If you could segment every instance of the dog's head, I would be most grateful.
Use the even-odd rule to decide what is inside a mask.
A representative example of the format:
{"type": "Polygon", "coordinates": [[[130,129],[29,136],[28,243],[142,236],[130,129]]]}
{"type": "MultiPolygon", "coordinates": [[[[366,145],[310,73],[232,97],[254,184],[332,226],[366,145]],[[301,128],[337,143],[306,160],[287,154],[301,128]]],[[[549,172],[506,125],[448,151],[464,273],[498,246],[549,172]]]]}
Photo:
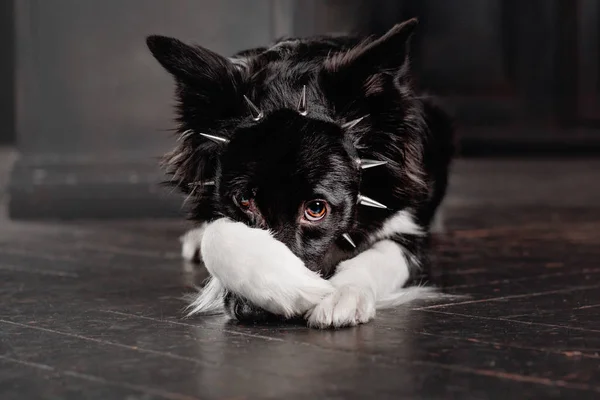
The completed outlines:
{"type": "MultiPolygon", "coordinates": [[[[208,220],[224,216],[270,231],[312,269],[328,273],[333,253],[353,252],[353,240],[344,239],[344,233],[363,230],[358,209],[365,190],[375,193],[374,198],[391,206],[403,206],[408,193],[419,190],[421,171],[420,141],[412,137],[419,128],[407,73],[407,43],[417,21],[412,20],[396,26],[381,38],[367,40],[335,39],[292,40],[280,42],[271,48],[251,50],[228,59],[199,46],[189,46],[175,39],[157,36],[148,37],[147,43],[154,56],[176,79],[179,117],[178,146],[165,157],[165,164],[174,181],[193,201],[192,218],[208,220]],[[365,184],[366,167],[381,165],[375,179],[365,184]]],[[[371,220],[381,220],[391,214],[381,207],[359,212],[371,220]]]]}

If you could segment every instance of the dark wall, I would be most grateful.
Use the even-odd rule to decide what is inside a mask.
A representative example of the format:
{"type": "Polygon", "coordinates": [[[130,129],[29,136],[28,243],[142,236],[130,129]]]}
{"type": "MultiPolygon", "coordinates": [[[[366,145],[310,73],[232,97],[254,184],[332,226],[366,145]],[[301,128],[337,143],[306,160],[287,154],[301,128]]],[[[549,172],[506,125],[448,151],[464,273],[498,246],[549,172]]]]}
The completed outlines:
{"type": "Polygon", "coordinates": [[[18,115],[20,145],[25,150],[39,155],[60,154],[64,157],[92,155],[97,158],[108,157],[129,160],[133,157],[145,157],[163,152],[169,141],[167,130],[172,128],[171,112],[173,87],[170,78],[151,56],[145,46],[145,36],[152,33],[171,35],[186,41],[198,42],[217,51],[227,54],[246,47],[262,44],[270,40],[269,1],[229,0],[225,1],[113,0],[18,0],[18,40],[20,75],[18,82],[21,106],[18,115]],[[245,28],[245,20],[252,24],[252,29],[245,28]]]}
{"type": "Polygon", "coordinates": [[[177,0],[13,0],[16,10],[17,77],[16,86],[19,102],[16,115],[19,149],[22,155],[13,172],[9,212],[14,218],[55,217],[126,217],[171,215],[179,211],[179,198],[173,199],[157,185],[163,178],[157,166],[158,157],[170,149],[173,139],[169,133],[173,127],[173,81],[150,54],[145,45],[147,34],[163,34],[198,43],[224,54],[269,42],[275,34],[286,34],[285,3],[266,0],[177,0]]]}
{"type": "Polygon", "coordinates": [[[575,155],[600,152],[600,81],[599,77],[600,31],[600,2],[596,0],[371,0],[326,1],[311,0],[303,2],[300,17],[295,21],[309,20],[313,22],[300,28],[303,34],[337,31],[350,31],[381,34],[397,22],[417,16],[421,22],[413,42],[413,69],[422,88],[439,96],[455,116],[460,130],[463,155],[575,155]]]}
{"type": "Polygon", "coordinates": [[[14,110],[15,110],[14,83],[14,22],[13,1],[2,1],[0,4],[0,49],[1,53],[0,60],[0,145],[14,143],[15,137],[14,110]]]}

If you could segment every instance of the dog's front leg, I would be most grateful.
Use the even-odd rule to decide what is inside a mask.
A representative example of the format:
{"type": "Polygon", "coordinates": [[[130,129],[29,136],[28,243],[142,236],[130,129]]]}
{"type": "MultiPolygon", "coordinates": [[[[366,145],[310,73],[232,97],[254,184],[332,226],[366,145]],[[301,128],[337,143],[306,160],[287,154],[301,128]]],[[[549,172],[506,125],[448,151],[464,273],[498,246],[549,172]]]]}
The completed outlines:
{"type": "Polygon", "coordinates": [[[388,297],[399,290],[409,279],[409,264],[404,249],[398,244],[391,240],[384,240],[374,244],[372,247],[353,258],[340,263],[330,281],[336,290],[327,296],[311,310],[307,314],[308,324],[313,327],[324,328],[351,326],[367,322],[375,316],[376,305],[377,301],[388,297]]]}
{"type": "Polygon", "coordinates": [[[201,225],[195,228],[188,231],[180,237],[181,246],[181,254],[184,260],[191,262],[198,263],[202,260],[200,249],[203,235],[207,225],[206,223],[202,223],[201,225]]]}
{"type": "Polygon", "coordinates": [[[242,223],[222,218],[208,224],[202,236],[201,251],[204,263],[214,282],[219,282],[221,290],[236,294],[231,304],[242,306],[242,314],[246,314],[244,303],[251,304],[255,307],[286,318],[302,316],[322,299],[335,290],[330,282],[324,279],[318,274],[306,268],[304,262],[299,258],[282,242],[275,239],[269,231],[250,227],[242,223]],[[241,304],[237,299],[243,299],[241,304]]]}

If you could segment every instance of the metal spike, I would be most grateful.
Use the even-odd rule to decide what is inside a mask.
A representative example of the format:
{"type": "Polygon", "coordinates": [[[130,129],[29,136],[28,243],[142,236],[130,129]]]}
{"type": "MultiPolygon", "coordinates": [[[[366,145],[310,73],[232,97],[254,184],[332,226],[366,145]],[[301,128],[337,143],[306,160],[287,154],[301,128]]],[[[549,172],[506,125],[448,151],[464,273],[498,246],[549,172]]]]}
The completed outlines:
{"type": "Polygon", "coordinates": [[[355,248],[357,247],[356,245],[349,234],[347,233],[345,233],[341,236],[351,245],[355,248]]]}
{"type": "Polygon", "coordinates": [[[343,124],[342,127],[342,128],[346,129],[350,129],[352,128],[362,121],[366,116],[362,116],[364,117],[361,117],[343,124]]]}
{"type": "Polygon", "coordinates": [[[216,181],[210,180],[207,181],[200,181],[189,183],[188,186],[192,186],[196,187],[201,186],[214,186],[216,181]]]}
{"type": "Polygon", "coordinates": [[[360,159],[359,158],[358,163],[361,169],[366,169],[376,167],[387,164],[388,162],[389,161],[385,161],[366,159],[360,159]]]}
{"type": "Polygon", "coordinates": [[[368,197],[359,194],[358,199],[358,203],[365,206],[384,209],[387,209],[388,207],[368,197]]]}
{"type": "Polygon", "coordinates": [[[252,117],[254,121],[258,121],[263,118],[264,115],[262,111],[245,95],[243,96],[246,102],[250,109],[252,117]]]}
{"type": "Polygon", "coordinates": [[[297,111],[298,111],[300,115],[305,116],[308,114],[306,96],[306,85],[304,85],[302,90],[302,94],[299,102],[297,111]]]}
{"type": "Polygon", "coordinates": [[[213,141],[218,143],[222,143],[226,144],[229,143],[230,140],[226,138],[220,136],[216,136],[203,133],[198,133],[202,136],[213,141]]]}

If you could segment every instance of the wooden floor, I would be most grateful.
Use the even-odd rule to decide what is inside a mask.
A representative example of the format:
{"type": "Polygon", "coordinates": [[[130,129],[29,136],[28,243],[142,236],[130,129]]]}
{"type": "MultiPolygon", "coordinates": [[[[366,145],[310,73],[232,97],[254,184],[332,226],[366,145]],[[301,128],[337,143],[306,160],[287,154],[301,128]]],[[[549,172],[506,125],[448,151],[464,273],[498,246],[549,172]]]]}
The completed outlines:
{"type": "Polygon", "coordinates": [[[46,223],[0,221],[0,399],[313,399],[354,399],[373,398],[441,399],[456,398],[485,399],[600,398],[600,207],[478,206],[468,205],[447,209],[447,231],[435,240],[436,276],[449,293],[466,294],[468,298],[437,303],[421,302],[378,314],[376,321],[356,328],[334,331],[318,331],[299,326],[246,326],[217,317],[183,319],[184,296],[206,275],[180,261],[178,237],[186,227],[178,221],[137,221],[46,223]]]}

